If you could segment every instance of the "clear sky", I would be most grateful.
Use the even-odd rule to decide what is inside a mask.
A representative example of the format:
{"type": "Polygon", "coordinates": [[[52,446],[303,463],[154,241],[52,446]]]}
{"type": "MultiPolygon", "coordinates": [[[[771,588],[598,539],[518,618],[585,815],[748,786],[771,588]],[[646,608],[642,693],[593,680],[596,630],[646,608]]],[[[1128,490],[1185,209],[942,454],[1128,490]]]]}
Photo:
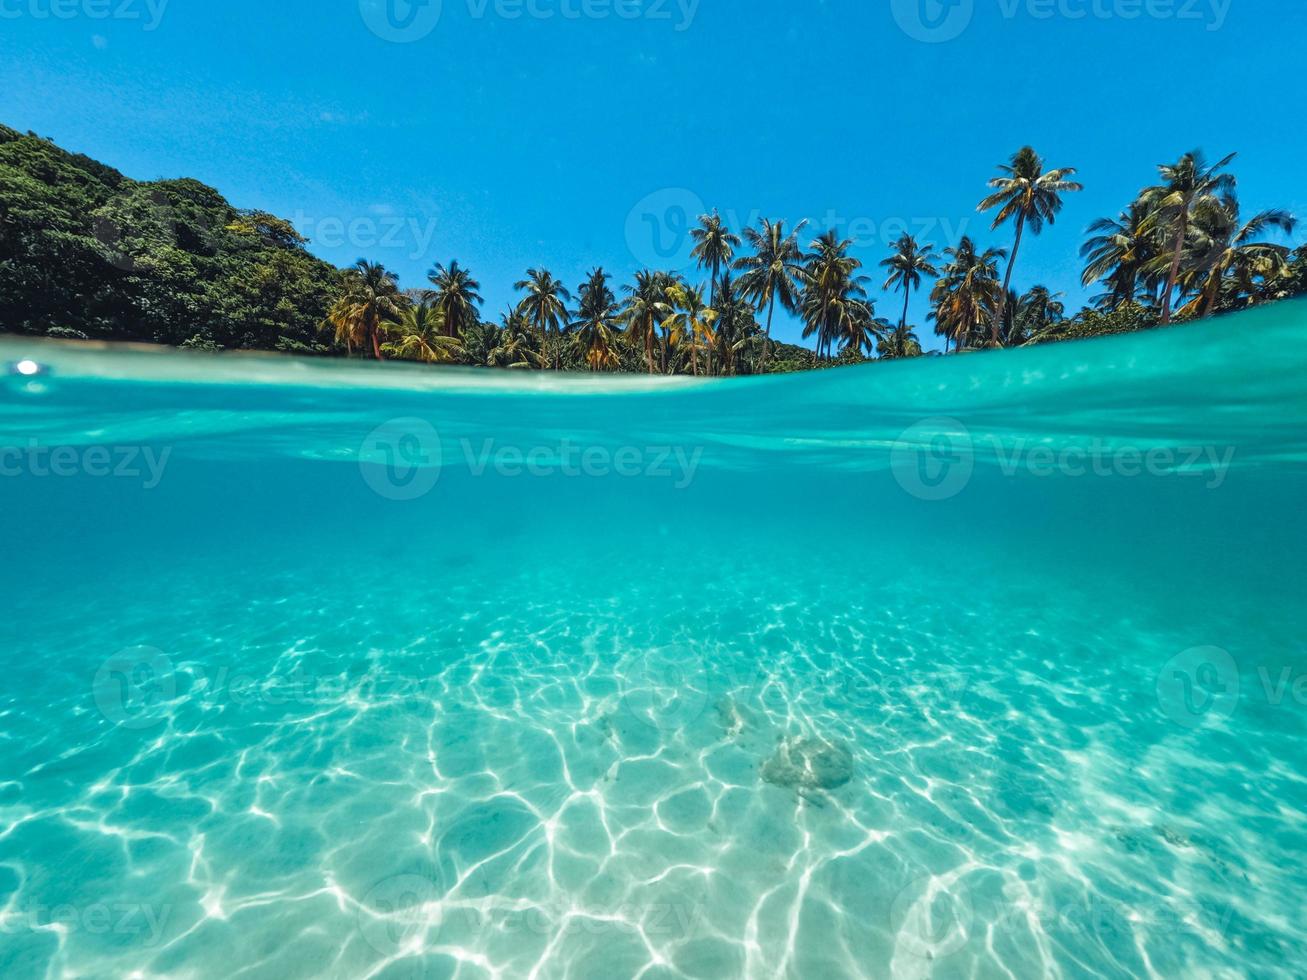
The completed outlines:
{"type": "MultiPolygon", "coordinates": [[[[683,218],[701,202],[738,223],[758,217],[812,219],[803,244],[830,223],[856,241],[882,315],[897,319],[900,301],[880,293],[885,245],[905,226],[942,247],[967,231],[986,243],[1009,245],[1010,229],[992,233],[975,208],[997,163],[1028,142],[1053,166],[1077,166],[1087,191],[1071,197],[1056,226],[1023,244],[1014,282],[1022,289],[1041,281],[1080,304],[1078,245],[1089,220],[1116,212],[1155,175],[1155,165],[1200,145],[1213,157],[1235,150],[1245,212],[1278,205],[1307,218],[1304,46],[1307,4],[1293,0],[643,0],[369,0],[0,0],[0,122],[49,137],[139,178],[192,176],[216,187],[237,206],[263,208],[294,220],[317,254],[342,266],[363,255],[398,271],[405,286],[422,285],[432,263],[456,257],[481,280],[487,315],[502,311],[526,267],[544,265],[573,285],[596,263],[623,279],[641,265],[677,266],[685,257],[683,218]]],[[[929,337],[924,296],[913,301],[912,317],[929,337]]],[[[798,326],[787,320],[775,328],[781,339],[797,340],[798,326]]]]}

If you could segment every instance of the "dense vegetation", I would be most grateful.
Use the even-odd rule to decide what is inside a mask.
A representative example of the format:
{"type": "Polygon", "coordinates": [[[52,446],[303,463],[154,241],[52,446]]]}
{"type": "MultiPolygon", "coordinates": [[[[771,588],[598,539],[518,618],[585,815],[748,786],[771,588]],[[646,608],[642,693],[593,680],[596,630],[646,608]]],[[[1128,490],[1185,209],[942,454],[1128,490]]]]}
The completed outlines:
{"type": "Polygon", "coordinates": [[[992,230],[1011,227],[1011,247],[984,246],[967,237],[942,251],[904,234],[882,262],[885,289],[903,293],[903,305],[894,321],[879,315],[850,242],[829,231],[802,242],[804,227],[768,220],[735,232],[715,212],[699,218],[692,254],[707,280],[697,284],[674,272],[644,270],[621,286],[597,268],[572,292],[546,269],[530,269],[514,287],[522,298],[493,323],[482,318],[480,284],[458,261],[433,266],[427,288],[403,290],[394,274],[366,259],[343,271],[315,258],[291,223],[266,213],[233,208],[216,190],[190,179],[139,182],[44,139],[0,126],[0,330],[59,337],[137,340],[209,349],[244,348],[517,368],[732,375],[921,355],[919,327],[907,321],[912,292],[929,289],[931,325],[949,352],[1132,331],[1202,317],[1307,292],[1307,252],[1264,240],[1268,231],[1293,232],[1295,219],[1277,209],[1242,218],[1229,157],[1209,165],[1197,151],[1159,169],[1160,177],[1115,218],[1095,220],[1082,249],[1084,285],[1102,285],[1091,306],[1069,317],[1059,294],[1040,284],[1021,292],[1011,286],[1021,245],[1055,221],[1066,195],[1081,190],[1073,168],[1050,169],[1029,146],[1002,166],[977,210],[994,213],[992,230]],[[816,351],[770,339],[777,306],[799,318],[816,351]]]}

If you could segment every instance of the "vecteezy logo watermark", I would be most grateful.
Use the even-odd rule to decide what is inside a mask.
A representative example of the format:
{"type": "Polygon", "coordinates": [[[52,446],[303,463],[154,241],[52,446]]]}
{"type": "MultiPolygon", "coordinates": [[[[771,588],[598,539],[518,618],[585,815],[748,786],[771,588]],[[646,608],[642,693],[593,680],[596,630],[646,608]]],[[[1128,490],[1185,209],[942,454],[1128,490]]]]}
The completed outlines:
{"type": "Polygon", "coordinates": [[[927,43],[942,43],[958,37],[970,24],[974,11],[974,0],[891,0],[891,12],[897,24],[910,38],[927,43]]]}
{"type": "Polygon", "coordinates": [[[918,422],[903,431],[890,448],[890,466],[895,479],[904,490],[921,500],[936,501],[950,498],[961,492],[971,478],[974,467],[974,454],[972,441],[966,426],[956,419],[945,417],[933,417],[918,422]]]}
{"type": "Polygon", "coordinates": [[[131,730],[141,730],[157,724],[164,719],[168,704],[177,696],[177,680],[172,660],[162,650],[147,646],[137,646],[120,650],[102,663],[94,678],[92,688],[95,703],[105,718],[116,725],[131,730]]]}
{"type": "Polygon", "coordinates": [[[441,889],[433,878],[423,874],[407,873],[388,877],[375,884],[364,898],[358,910],[359,928],[366,942],[377,952],[387,957],[418,950],[438,932],[442,923],[441,889]]]}
{"type": "Polygon", "coordinates": [[[637,654],[633,663],[620,677],[621,704],[627,712],[641,722],[661,731],[673,731],[681,728],[703,715],[709,699],[709,675],[702,656],[694,650],[686,647],[675,646],[645,651],[637,654]]]}
{"type": "Polygon", "coordinates": [[[142,489],[149,490],[158,487],[172,451],[171,447],[156,448],[149,446],[42,446],[34,439],[30,439],[27,446],[0,446],[0,477],[46,477],[67,478],[77,476],[100,478],[107,477],[140,480],[142,489]]]}
{"type": "Polygon", "coordinates": [[[890,924],[895,933],[896,961],[900,948],[911,957],[928,960],[939,960],[959,950],[966,944],[975,913],[969,891],[961,880],[926,875],[910,882],[895,895],[890,907],[890,924]]]}
{"type": "MultiPolygon", "coordinates": [[[[1141,19],[1187,21],[1204,25],[1207,31],[1218,31],[1224,26],[1233,0],[995,0],[1001,18],[1012,20],[1022,16],[1038,21],[1062,20],[1081,21],[1088,19],[1133,21],[1141,19]]],[[[959,37],[970,25],[975,13],[975,0],[890,0],[894,19],[902,31],[913,39],[927,43],[942,43],[959,37]]]]}
{"type": "MultiPolygon", "coordinates": [[[[471,19],[480,20],[489,17],[505,20],[596,20],[619,19],[624,20],[675,21],[674,30],[682,33],[692,25],[700,0],[465,0],[467,14],[471,19]]],[[[400,43],[409,43],[421,40],[433,32],[441,16],[441,0],[360,0],[360,11],[370,30],[384,40],[400,43]]]]}
{"type": "Polygon", "coordinates": [[[71,20],[80,17],[97,20],[145,21],[143,31],[154,31],[159,27],[170,0],[0,0],[0,19],[16,19],[27,17],[36,20],[71,20]]]}
{"type": "Polygon", "coordinates": [[[1235,447],[1199,446],[1153,446],[1113,445],[1098,437],[1056,445],[1020,437],[1005,438],[991,433],[976,441],[959,419],[936,417],[918,422],[903,431],[890,447],[890,468],[901,487],[914,496],[933,501],[951,498],[963,490],[973,475],[977,448],[984,447],[1005,477],[1023,474],[1038,478],[1060,477],[1127,477],[1142,476],[1204,479],[1206,489],[1217,490],[1223,485],[1235,455],[1235,447]]]}
{"type": "Polygon", "coordinates": [[[1174,722],[1186,728],[1195,728],[1225,720],[1233,714],[1237,706],[1240,687],[1240,675],[1234,659],[1226,650],[1213,646],[1201,646],[1188,649],[1170,659],[1164,666],[1156,679],[1156,691],[1158,702],[1164,713],[1174,722]]]}
{"type": "Polygon", "coordinates": [[[442,11],[442,0],[359,0],[359,9],[364,22],[373,33],[382,40],[395,43],[413,43],[424,39],[434,31],[440,19],[442,11]]]}
{"type": "Polygon", "coordinates": [[[393,249],[402,251],[410,261],[430,256],[438,224],[437,217],[421,215],[406,215],[395,213],[386,205],[372,206],[368,215],[348,217],[334,216],[317,217],[298,212],[292,220],[295,229],[318,246],[330,248],[348,247],[360,250],[393,249]]]}
{"type": "Polygon", "coordinates": [[[648,195],[639,201],[628,214],[625,225],[625,235],[628,248],[637,261],[646,267],[672,270],[686,268],[693,262],[691,254],[694,244],[691,233],[699,216],[706,213],[704,203],[698,195],[685,188],[664,188],[648,195]]]}
{"type": "Polygon", "coordinates": [[[430,492],[440,477],[442,461],[440,438],[435,428],[427,421],[413,416],[391,419],[370,432],[361,445],[359,453],[359,466],[365,483],[379,495],[391,500],[406,501],[417,499],[430,492]]]}

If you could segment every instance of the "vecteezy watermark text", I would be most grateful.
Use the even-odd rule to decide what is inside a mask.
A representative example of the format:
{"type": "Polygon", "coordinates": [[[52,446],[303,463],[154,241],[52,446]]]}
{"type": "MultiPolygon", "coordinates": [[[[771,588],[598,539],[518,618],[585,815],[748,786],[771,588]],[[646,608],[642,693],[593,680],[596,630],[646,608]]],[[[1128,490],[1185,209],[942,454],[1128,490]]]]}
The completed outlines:
{"type": "Polygon", "coordinates": [[[118,902],[95,902],[83,905],[65,904],[38,904],[24,905],[0,911],[0,935],[16,935],[26,932],[38,932],[56,928],[64,932],[77,932],[86,934],[137,937],[143,946],[154,946],[160,943],[173,906],[118,902]]]}
{"type": "Polygon", "coordinates": [[[1076,22],[1090,20],[1117,20],[1131,22],[1143,19],[1201,24],[1209,33],[1220,30],[1226,22],[1233,0],[891,0],[891,13],[899,28],[912,39],[928,43],[942,43],[956,39],[964,33],[971,23],[979,3],[988,2],[995,4],[1001,17],[1007,21],[1023,17],[1038,21],[1066,20],[1076,22]]]}
{"type": "Polygon", "coordinates": [[[564,439],[554,445],[537,445],[524,450],[519,446],[497,444],[494,439],[486,439],[477,444],[462,438],[460,444],[470,472],[475,476],[483,475],[489,470],[499,476],[510,477],[524,476],[607,477],[672,479],[675,489],[684,489],[692,482],[704,451],[702,446],[691,447],[667,445],[653,446],[624,446],[613,448],[601,445],[583,445],[564,439]]]}
{"type": "Polygon", "coordinates": [[[0,446],[0,477],[46,477],[67,478],[81,475],[98,478],[105,477],[140,480],[142,488],[148,490],[158,486],[172,451],[171,447],[94,445],[88,446],[46,446],[33,439],[25,446],[0,446]]]}
{"type": "Polygon", "coordinates": [[[153,31],[157,29],[171,0],[0,0],[0,19],[14,20],[26,17],[35,20],[71,20],[80,17],[97,20],[144,21],[143,31],[153,31]]]}
{"type": "Polygon", "coordinates": [[[1113,443],[1098,437],[1078,441],[1073,438],[1056,445],[1020,437],[1005,437],[991,433],[974,439],[962,421],[946,417],[926,418],[904,430],[890,447],[890,466],[896,481],[909,493],[923,500],[944,500],[959,494],[971,480],[978,455],[985,452],[1004,476],[1028,475],[1036,478],[1065,477],[1168,477],[1202,479],[1207,489],[1218,490],[1224,483],[1236,453],[1234,446],[1141,446],[1113,443]]]}
{"type": "MultiPolygon", "coordinates": [[[[700,0],[463,0],[468,18],[480,20],[492,17],[504,20],[639,20],[672,22],[674,31],[683,32],[690,27],[696,15],[700,0]]],[[[360,13],[369,30],[383,40],[396,43],[411,43],[423,40],[435,30],[442,16],[444,0],[359,0],[360,13]]]]}

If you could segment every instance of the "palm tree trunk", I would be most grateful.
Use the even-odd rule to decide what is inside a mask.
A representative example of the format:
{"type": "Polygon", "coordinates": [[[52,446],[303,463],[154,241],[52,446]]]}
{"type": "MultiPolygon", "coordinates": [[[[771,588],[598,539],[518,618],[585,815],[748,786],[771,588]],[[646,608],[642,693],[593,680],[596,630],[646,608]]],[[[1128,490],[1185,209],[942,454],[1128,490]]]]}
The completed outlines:
{"type": "Polygon", "coordinates": [[[719,266],[719,259],[714,257],[712,273],[712,281],[710,285],[710,307],[715,308],[715,304],[717,281],[719,266]]]}
{"type": "Polygon", "coordinates": [[[1018,218],[1013,249],[1008,262],[1002,289],[991,328],[992,341],[996,345],[1000,345],[1000,327],[1005,313],[1011,278],[1021,241],[1025,220],[1025,214],[1021,213],[1018,218]]]}
{"type": "Polygon", "coordinates": [[[1165,326],[1169,325],[1171,318],[1172,297],[1180,269],[1185,238],[1187,237],[1187,226],[1188,212],[1186,207],[1182,212],[1172,261],[1168,275],[1165,292],[1163,299],[1163,307],[1160,325],[1165,326]]]}
{"type": "Polygon", "coordinates": [[[906,332],[906,320],[908,312],[911,284],[906,278],[904,284],[905,297],[900,326],[900,332],[906,332]]]}
{"type": "Polygon", "coordinates": [[[646,356],[647,372],[651,375],[655,373],[655,368],[653,354],[653,345],[652,341],[654,333],[654,328],[652,323],[648,323],[645,332],[644,343],[646,356]]]}
{"type": "Polygon", "coordinates": [[[758,374],[765,374],[768,353],[772,315],[774,311],[775,296],[773,292],[769,304],[767,321],[763,347],[758,374]]]}
{"type": "Polygon", "coordinates": [[[379,341],[379,331],[375,325],[369,325],[369,333],[374,353],[375,359],[379,361],[384,359],[381,352],[379,341]]]}

